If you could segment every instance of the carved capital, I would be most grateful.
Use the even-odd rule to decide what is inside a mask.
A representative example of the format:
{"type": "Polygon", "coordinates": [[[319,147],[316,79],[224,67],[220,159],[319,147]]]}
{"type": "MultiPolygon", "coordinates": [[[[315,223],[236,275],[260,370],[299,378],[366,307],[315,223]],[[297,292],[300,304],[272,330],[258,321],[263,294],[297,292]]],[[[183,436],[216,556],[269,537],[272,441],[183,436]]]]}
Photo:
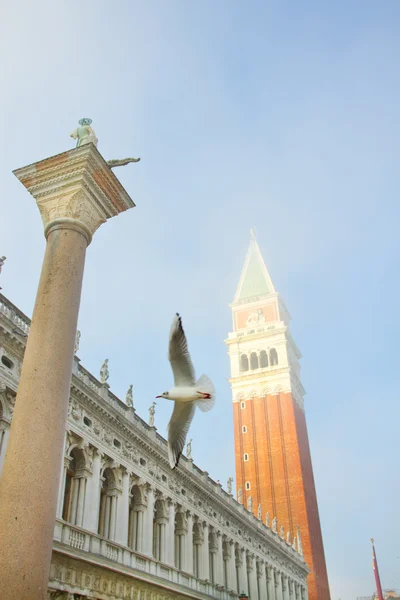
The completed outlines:
{"type": "Polygon", "coordinates": [[[108,219],[134,206],[133,202],[99,152],[93,144],[88,144],[22,168],[13,172],[36,200],[42,217],[46,238],[53,229],[63,228],[76,230],[83,234],[89,244],[96,229],[108,219]]]}

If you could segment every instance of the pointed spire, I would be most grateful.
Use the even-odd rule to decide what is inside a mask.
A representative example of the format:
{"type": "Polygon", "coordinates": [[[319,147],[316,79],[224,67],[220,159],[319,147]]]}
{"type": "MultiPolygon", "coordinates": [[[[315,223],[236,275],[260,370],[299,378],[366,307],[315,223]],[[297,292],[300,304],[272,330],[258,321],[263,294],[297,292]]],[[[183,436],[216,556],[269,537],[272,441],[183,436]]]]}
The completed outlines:
{"type": "Polygon", "coordinates": [[[251,228],[250,233],[250,242],[244,265],[237,290],[235,295],[234,302],[242,302],[248,299],[249,301],[253,298],[266,295],[275,292],[273,284],[264,262],[261,252],[256,239],[255,230],[251,228]]]}

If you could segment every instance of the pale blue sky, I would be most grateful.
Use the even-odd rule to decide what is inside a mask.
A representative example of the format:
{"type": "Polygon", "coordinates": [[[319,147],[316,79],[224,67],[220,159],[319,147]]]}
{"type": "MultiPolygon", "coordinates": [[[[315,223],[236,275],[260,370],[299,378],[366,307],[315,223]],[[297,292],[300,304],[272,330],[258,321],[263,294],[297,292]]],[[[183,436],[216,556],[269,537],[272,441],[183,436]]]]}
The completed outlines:
{"type": "MultiPolygon", "coordinates": [[[[375,536],[383,586],[400,586],[399,451],[399,234],[399,191],[400,2],[343,1],[170,1],[66,2],[16,0],[2,7],[0,42],[2,57],[0,188],[1,197],[0,252],[8,257],[0,279],[4,294],[31,315],[44,249],[41,219],[33,200],[10,171],[74,146],[69,136],[81,116],[90,116],[105,158],[141,155],[142,162],[117,171],[138,207],[102,226],[88,251],[79,324],[82,334],[80,356],[84,365],[97,374],[104,357],[109,357],[111,389],[122,399],[130,382],[135,384],[137,408],[144,418],[154,396],[170,386],[171,374],[166,357],[168,332],[174,311],[182,314],[197,372],[207,372],[215,382],[219,398],[213,413],[197,414],[191,430],[195,462],[223,482],[234,472],[232,417],[226,338],[232,324],[228,304],[233,298],[248,245],[250,227],[255,227],[267,266],[293,317],[293,336],[303,354],[303,382],[307,391],[306,410],[332,598],[350,600],[375,590],[369,538],[375,536]]],[[[159,401],[155,422],[164,435],[171,407],[159,401]]]]}

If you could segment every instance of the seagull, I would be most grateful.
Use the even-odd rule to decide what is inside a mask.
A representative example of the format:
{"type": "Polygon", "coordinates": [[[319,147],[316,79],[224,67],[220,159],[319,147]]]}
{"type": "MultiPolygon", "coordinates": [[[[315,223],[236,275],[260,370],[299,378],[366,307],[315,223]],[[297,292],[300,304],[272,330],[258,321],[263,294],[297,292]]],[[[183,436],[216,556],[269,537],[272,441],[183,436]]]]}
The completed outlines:
{"type": "Polygon", "coordinates": [[[195,373],[188,349],[187,342],[180,315],[176,313],[171,326],[169,344],[169,353],[168,357],[174,374],[174,386],[168,391],[156,397],[175,401],[174,408],[168,427],[168,456],[171,470],[177,466],[184,447],[187,434],[194,415],[196,406],[205,413],[212,409],[215,399],[215,391],[212,381],[204,374],[196,381],[195,373]]]}

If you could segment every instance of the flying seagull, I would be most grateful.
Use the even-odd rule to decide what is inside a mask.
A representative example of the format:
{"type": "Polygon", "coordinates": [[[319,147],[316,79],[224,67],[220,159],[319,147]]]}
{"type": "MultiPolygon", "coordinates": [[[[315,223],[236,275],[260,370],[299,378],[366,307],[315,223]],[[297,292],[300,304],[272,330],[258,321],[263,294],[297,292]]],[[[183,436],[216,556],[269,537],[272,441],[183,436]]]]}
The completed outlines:
{"type": "Polygon", "coordinates": [[[169,353],[168,357],[174,374],[174,387],[157,397],[175,401],[174,408],[168,427],[168,456],[171,469],[175,468],[178,464],[180,456],[183,450],[187,434],[194,415],[196,406],[205,413],[213,407],[215,399],[215,391],[212,381],[204,374],[196,381],[195,373],[188,349],[186,337],[182,325],[181,318],[178,313],[174,317],[171,328],[169,343],[169,353]]]}

